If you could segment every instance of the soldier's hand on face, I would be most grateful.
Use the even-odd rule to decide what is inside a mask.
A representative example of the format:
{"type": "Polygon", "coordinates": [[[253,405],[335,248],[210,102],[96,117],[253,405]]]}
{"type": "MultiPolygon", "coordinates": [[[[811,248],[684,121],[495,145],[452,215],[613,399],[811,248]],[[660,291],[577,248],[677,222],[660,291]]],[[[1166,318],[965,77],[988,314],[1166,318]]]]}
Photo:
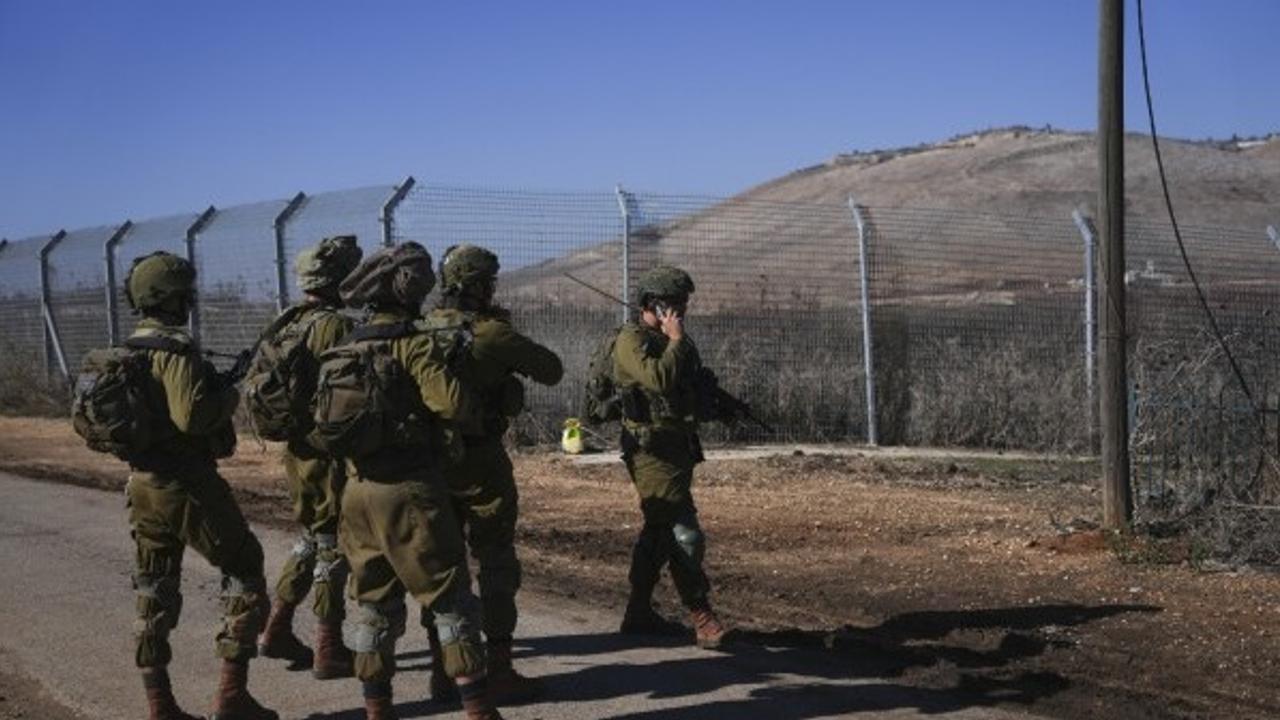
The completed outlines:
{"type": "Polygon", "coordinates": [[[680,340],[683,336],[683,316],[672,308],[662,308],[659,312],[658,316],[661,324],[661,330],[670,340],[680,340]]]}

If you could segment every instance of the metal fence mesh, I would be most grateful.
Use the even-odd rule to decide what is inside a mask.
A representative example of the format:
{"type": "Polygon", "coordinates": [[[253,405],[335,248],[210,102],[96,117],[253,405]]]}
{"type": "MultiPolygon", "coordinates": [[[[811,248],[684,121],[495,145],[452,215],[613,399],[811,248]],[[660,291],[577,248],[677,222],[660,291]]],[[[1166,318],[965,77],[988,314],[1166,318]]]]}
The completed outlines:
{"type": "MultiPolygon", "coordinates": [[[[355,233],[367,253],[383,243],[384,221],[397,241],[419,240],[439,259],[448,245],[472,243],[491,248],[502,260],[497,301],[511,309],[516,327],[562,355],[566,378],[557,388],[530,387],[529,408],[515,429],[523,439],[552,440],[566,417],[578,415],[589,357],[601,337],[629,316],[622,306],[573,281],[569,275],[633,302],[637,278],[660,262],[681,265],[696,279],[688,326],[709,366],[775,430],[771,434],[749,425],[709,430],[716,438],[740,440],[863,440],[868,429],[862,321],[860,243],[865,245],[881,442],[1089,452],[1094,408],[1088,396],[1086,243],[1067,209],[1061,217],[1015,217],[963,211],[900,207],[860,207],[861,231],[849,206],[622,192],[541,192],[420,184],[401,194],[392,184],[310,195],[287,217],[285,199],[218,209],[194,238],[199,294],[197,331],[205,347],[228,353],[250,345],[277,310],[281,297],[297,300],[292,262],[303,248],[328,235],[355,233]],[[277,257],[276,220],[282,221],[282,255],[277,257]]],[[[1127,230],[1134,467],[1141,506],[1150,511],[1225,488],[1240,502],[1280,505],[1280,466],[1275,411],[1280,402],[1280,382],[1269,352],[1280,344],[1280,325],[1270,311],[1279,301],[1280,251],[1261,228],[1186,227],[1188,253],[1266,422],[1257,416],[1207,328],[1166,221],[1130,217],[1127,230]]],[[[108,342],[106,243],[118,225],[73,230],[52,247],[46,263],[52,327],[72,372],[86,350],[108,342]]],[[[0,248],[0,345],[10,357],[41,358],[46,332],[40,297],[42,236],[0,248]]],[[[133,258],[160,248],[184,254],[196,212],[139,222],[122,236],[114,257],[117,295],[133,258]]]]}
{"type": "Polygon", "coordinates": [[[641,194],[628,197],[631,219],[629,270],[633,285],[643,272],[659,264],[672,264],[689,270],[696,283],[688,325],[706,363],[715,369],[723,386],[755,408],[754,414],[773,427],[772,434],[755,425],[741,424],[720,432],[741,440],[803,439],[828,440],[864,437],[866,422],[859,293],[858,238],[850,210],[846,207],[641,194]]]}
{"type": "Polygon", "coordinates": [[[1083,242],[1069,216],[1058,219],[1001,216],[914,208],[870,208],[868,214],[872,298],[878,363],[882,377],[881,411],[884,439],[889,442],[1078,451],[1087,447],[1089,422],[1085,407],[1083,242]]]}
{"type": "Polygon", "coordinates": [[[438,262],[448,246],[465,243],[482,245],[498,254],[501,263],[496,300],[512,311],[514,325],[522,332],[556,351],[565,363],[565,379],[553,389],[532,385],[526,395],[529,410],[515,429],[525,437],[547,440],[558,436],[562,419],[578,415],[588,361],[598,339],[621,321],[621,307],[569,280],[563,273],[568,272],[615,295],[621,292],[621,241],[623,225],[614,193],[547,193],[457,188],[421,185],[411,190],[396,213],[395,241],[414,240],[424,244],[438,262]]]}
{"type": "Polygon", "coordinates": [[[294,261],[302,250],[327,237],[346,234],[355,235],[364,252],[368,254],[383,244],[381,217],[382,208],[393,192],[394,186],[375,186],[346,191],[328,192],[307,196],[303,203],[285,226],[284,242],[288,300],[294,302],[299,298],[294,271],[294,261]]]}
{"type": "Polygon", "coordinates": [[[41,357],[43,350],[43,317],[41,313],[40,286],[40,249],[50,240],[46,235],[10,242],[0,250],[0,353],[21,363],[32,363],[41,357]]]}
{"type": "Polygon", "coordinates": [[[219,352],[230,353],[249,346],[277,312],[276,268],[274,222],[287,205],[287,201],[277,200],[225,208],[218,211],[196,239],[196,258],[201,342],[205,347],[219,352]]]}
{"type": "Polygon", "coordinates": [[[72,230],[48,253],[48,282],[52,316],[68,367],[73,373],[79,368],[84,354],[95,347],[102,346],[107,335],[105,245],[119,227],[110,225],[72,230]]]}
{"type": "Polygon", "coordinates": [[[1209,305],[1250,392],[1246,395],[1212,331],[1184,267],[1169,223],[1142,221],[1128,223],[1128,315],[1133,341],[1131,368],[1134,410],[1131,437],[1137,507],[1149,517],[1186,513],[1188,508],[1215,502],[1280,505],[1280,440],[1275,423],[1280,376],[1273,356],[1280,345],[1280,329],[1273,314],[1280,297],[1274,281],[1280,271],[1280,251],[1260,232],[1194,226],[1181,228],[1187,251],[1209,305]]]}

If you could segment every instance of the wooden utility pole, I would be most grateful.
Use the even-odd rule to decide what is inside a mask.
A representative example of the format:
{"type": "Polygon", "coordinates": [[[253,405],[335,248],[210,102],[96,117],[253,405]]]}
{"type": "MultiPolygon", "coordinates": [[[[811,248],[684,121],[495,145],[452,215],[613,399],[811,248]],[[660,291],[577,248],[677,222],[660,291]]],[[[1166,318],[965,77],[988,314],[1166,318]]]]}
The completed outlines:
{"type": "Polygon", "coordinates": [[[1127,377],[1124,222],[1124,0],[1100,0],[1098,140],[1100,183],[1098,201],[1101,251],[1100,378],[1100,426],[1103,474],[1104,527],[1123,531],[1129,527],[1133,509],[1128,448],[1127,377]]]}

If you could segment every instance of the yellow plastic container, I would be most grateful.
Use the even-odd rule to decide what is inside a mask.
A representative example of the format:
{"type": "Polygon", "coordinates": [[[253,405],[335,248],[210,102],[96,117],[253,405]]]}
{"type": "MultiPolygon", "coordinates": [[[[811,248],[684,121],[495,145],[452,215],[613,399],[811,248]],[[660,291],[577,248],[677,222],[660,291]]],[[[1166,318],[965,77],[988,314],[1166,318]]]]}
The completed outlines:
{"type": "Polygon", "coordinates": [[[562,447],[564,451],[569,454],[581,454],[584,450],[583,435],[580,422],[577,418],[569,418],[564,421],[564,428],[562,436],[562,447]]]}

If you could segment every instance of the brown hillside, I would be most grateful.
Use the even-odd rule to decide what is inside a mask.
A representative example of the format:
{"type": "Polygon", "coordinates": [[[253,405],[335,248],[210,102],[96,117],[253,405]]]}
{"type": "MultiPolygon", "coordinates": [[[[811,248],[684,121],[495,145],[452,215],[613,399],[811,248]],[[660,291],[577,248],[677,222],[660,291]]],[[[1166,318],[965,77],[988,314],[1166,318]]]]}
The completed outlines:
{"type": "MultiPolygon", "coordinates": [[[[849,281],[856,281],[856,240],[845,204],[849,196],[895,223],[885,225],[879,256],[930,269],[903,285],[916,299],[927,289],[947,303],[957,293],[986,293],[968,302],[1003,302],[1002,292],[1030,285],[1067,289],[1080,272],[1079,240],[1070,219],[1073,208],[1091,212],[1096,200],[1096,148],[1091,134],[1009,129],[969,135],[930,146],[836,156],[827,163],[794,172],[716,204],[676,213],[656,199],[649,213],[643,196],[632,248],[640,268],[659,259],[687,266],[710,293],[698,293],[701,307],[719,307],[756,297],[762,284],[776,289],[758,299],[810,306],[848,306],[853,300],[849,281]]],[[[1180,222],[1194,233],[1196,226],[1237,228],[1237,234],[1256,233],[1261,240],[1266,225],[1280,223],[1280,137],[1242,150],[1227,144],[1163,140],[1162,149],[1180,222]]],[[[620,286],[619,243],[610,243],[505,275],[504,290],[517,296],[557,295],[568,302],[595,302],[590,293],[561,278],[565,270],[612,290],[620,286]]],[[[1164,233],[1165,214],[1150,138],[1133,134],[1126,139],[1128,208],[1135,229],[1148,220],[1155,233],[1164,233]]],[[[1146,254],[1135,242],[1135,268],[1151,261],[1156,272],[1175,272],[1174,257],[1162,248],[1146,254]]]]}

